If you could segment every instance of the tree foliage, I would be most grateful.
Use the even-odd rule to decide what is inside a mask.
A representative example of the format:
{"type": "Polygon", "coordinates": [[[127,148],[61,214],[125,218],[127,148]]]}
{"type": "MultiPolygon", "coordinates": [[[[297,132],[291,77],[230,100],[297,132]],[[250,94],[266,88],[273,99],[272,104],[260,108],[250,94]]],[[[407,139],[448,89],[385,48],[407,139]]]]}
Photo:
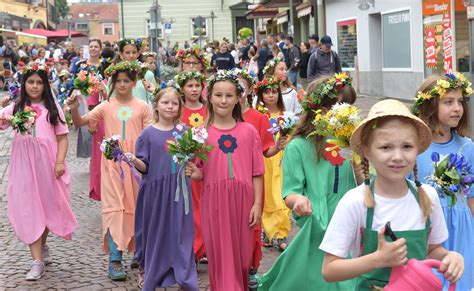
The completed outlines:
{"type": "Polygon", "coordinates": [[[69,7],[67,1],[68,0],[55,0],[55,9],[58,17],[64,19],[68,15],[69,11],[69,7]]]}

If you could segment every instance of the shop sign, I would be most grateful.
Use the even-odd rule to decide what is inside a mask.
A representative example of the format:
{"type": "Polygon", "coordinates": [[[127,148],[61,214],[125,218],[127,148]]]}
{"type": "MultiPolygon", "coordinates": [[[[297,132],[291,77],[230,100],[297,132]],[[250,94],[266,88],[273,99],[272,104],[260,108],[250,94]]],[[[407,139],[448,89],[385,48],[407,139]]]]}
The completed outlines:
{"type": "Polygon", "coordinates": [[[437,66],[436,59],[436,28],[432,26],[428,26],[426,27],[425,28],[425,35],[426,63],[426,67],[430,68],[434,68],[437,66]]]}
{"type": "Polygon", "coordinates": [[[452,26],[450,13],[447,13],[443,15],[443,36],[444,58],[444,69],[445,73],[451,73],[453,69],[453,65],[452,61],[453,57],[453,49],[452,38],[453,40],[452,31],[452,26]]]}

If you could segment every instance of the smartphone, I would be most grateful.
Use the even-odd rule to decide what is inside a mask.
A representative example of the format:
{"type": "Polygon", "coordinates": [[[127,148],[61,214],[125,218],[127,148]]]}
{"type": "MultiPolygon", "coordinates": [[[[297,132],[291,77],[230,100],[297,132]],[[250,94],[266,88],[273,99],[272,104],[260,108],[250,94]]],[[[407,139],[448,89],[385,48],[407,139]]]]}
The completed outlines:
{"type": "Polygon", "coordinates": [[[393,232],[391,228],[390,221],[388,221],[385,225],[385,229],[384,234],[385,236],[389,236],[392,241],[396,241],[398,239],[394,232],[393,232]]]}

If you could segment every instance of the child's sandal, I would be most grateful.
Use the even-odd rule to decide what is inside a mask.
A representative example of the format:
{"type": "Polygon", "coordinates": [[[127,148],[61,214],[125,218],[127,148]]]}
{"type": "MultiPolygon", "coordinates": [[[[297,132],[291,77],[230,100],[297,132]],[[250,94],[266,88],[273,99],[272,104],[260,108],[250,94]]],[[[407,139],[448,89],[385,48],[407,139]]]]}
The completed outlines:
{"type": "Polygon", "coordinates": [[[277,248],[279,252],[283,252],[288,246],[288,242],[287,238],[278,238],[277,240],[276,238],[275,248],[277,248]]]}

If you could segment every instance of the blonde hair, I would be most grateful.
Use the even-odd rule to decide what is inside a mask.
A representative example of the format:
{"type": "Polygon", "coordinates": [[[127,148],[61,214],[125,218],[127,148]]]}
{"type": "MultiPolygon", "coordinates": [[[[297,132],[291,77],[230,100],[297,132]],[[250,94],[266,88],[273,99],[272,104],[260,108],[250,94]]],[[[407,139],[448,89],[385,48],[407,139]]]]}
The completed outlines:
{"type": "MultiPolygon", "coordinates": [[[[397,119],[403,118],[405,123],[406,124],[410,124],[416,131],[416,127],[413,123],[409,118],[398,117],[394,116],[387,117],[383,117],[375,119],[366,124],[363,129],[361,134],[364,148],[367,148],[372,140],[373,132],[377,129],[383,128],[388,122],[397,119]]],[[[362,166],[364,182],[364,203],[367,208],[374,208],[376,203],[372,192],[370,186],[369,163],[368,159],[363,155],[361,165],[362,166]]],[[[423,188],[421,183],[418,177],[418,171],[416,162],[413,169],[414,181],[416,185],[419,197],[420,205],[425,219],[431,214],[432,210],[432,206],[431,201],[427,194],[423,188]]]]}
{"type": "Polygon", "coordinates": [[[177,116],[174,118],[173,123],[176,125],[180,123],[181,121],[181,116],[183,105],[183,101],[179,93],[176,89],[171,87],[167,87],[159,91],[156,95],[152,103],[153,109],[153,122],[155,123],[159,122],[159,114],[156,108],[159,101],[165,94],[172,93],[175,95],[178,100],[179,105],[178,112],[177,116]]]}

